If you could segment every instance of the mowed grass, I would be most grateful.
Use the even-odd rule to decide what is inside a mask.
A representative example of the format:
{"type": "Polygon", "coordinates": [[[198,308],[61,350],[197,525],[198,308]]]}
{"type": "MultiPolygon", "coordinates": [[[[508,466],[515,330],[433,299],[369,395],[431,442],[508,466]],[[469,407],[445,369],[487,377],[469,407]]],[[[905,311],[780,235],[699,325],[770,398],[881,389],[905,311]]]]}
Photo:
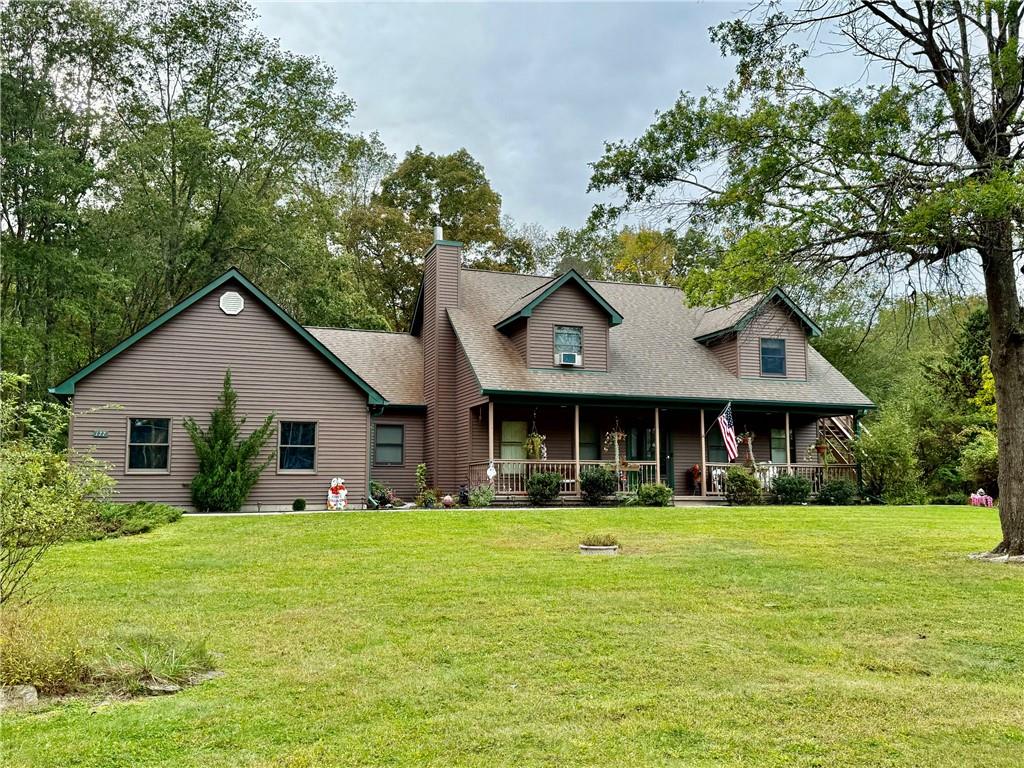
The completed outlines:
{"type": "Polygon", "coordinates": [[[997,542],[996,513],[968,508],[767,508],[543,510],[539,511],[417,511],[269,517],[190,518],[143,536],[65,546],[50,555],[59,567],[50,583],[99,628],[136,627],[206,639],[227,675],[174,695],[95,706],[95,700],[4,716],[4,762],[10,766],[237,766],[427,765],[435,766],[718,765],[1020,766],[1024,760],[1024,568],[971,561],[965,556],[997,542]],[[595,532],[616,534],[625,550],[615,558],[583,557],[575,552],[580,536],[595,532]]]}

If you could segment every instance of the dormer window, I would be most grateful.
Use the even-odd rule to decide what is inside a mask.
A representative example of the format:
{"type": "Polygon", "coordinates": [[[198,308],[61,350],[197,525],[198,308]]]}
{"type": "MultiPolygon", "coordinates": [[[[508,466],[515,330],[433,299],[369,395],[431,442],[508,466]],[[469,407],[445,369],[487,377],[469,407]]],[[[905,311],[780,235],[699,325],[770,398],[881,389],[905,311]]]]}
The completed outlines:
{"type": "Polygon", "coordinates": [[[771,338],[760,338],[761,376],[786,376],[786,356],[785,339],[771,338]]]}
{"type": "Polygon", "coordinates": [[[582,359],[582,327],[576,326],[565,326],[555,325],[554,330],[554,342],[555,362],[559,365],[567,365],[580,366],[582,359]]]}

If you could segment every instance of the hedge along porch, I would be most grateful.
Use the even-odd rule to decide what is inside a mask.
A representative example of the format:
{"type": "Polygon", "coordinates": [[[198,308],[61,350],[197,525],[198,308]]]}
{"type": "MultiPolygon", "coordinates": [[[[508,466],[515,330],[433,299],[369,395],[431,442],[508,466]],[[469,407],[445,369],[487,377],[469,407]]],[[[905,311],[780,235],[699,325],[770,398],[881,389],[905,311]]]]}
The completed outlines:
{"type": "MultiPolygon", "coordinates": [[[[580,498],[579,476],[590,466],[614,466],[616,434],[618,438],[620,492],[634,491],[641,483],[663,483],[671,487],[677,502],[721,500],[726,492],[725,470],[748,459],[746,445],[734,462],[729,462],[716,420],[722,406],[676,407],[638,403],[533,403],[494,399],[471,409],[469,483],[488,483],[487,469],[492,463],[496,473],[493,481],[497,496],[508,499],[525,498],[527,478],[537,472],[556,472],[563,477],[561,496],[568,500],[580,498]],[[535,432],[544,436],[545,457],[527,455],[526,437],[535,432]]],[[[749,409],[733,404],[737,431],[754,433],[750,448],[765,486],[779,473],[807,477],[815,494],[826,481],[839,478],[856,480],[857,470],[847,447],[855,429],[853,414],[823,415],[815,412],[749,409]],[[816,444],[828,446],[823,453],[816,449],[816,444]]]]}

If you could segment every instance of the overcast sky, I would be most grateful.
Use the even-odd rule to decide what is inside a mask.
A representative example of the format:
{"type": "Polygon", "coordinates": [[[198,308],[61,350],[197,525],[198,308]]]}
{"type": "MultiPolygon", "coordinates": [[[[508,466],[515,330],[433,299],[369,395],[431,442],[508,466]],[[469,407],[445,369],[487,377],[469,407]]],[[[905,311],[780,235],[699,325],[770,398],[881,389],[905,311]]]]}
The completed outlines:
{"type": "Polygon", "coordinates": [[[378,131],[389,148],[400,156],[419,143],[425,150],[446,153],[464,146],[484,166],[494,188],[503,196],[503,211],[521,222],[537,222],[550,230],[581,225],[597,198],[586,193],[590,163],[600,158],[604,140],[636,137],[651,123],[655,110],[668,108],[681,90],[702,92],[709,86],[725,85],[733,68],[708,39],[708,27],[747,6],[735,3],[587,4],[366,4],[257,2],[261,29],[292,51],[319,56],[336,71],[340,88],[358,104],[351,128],[360,132],[378,131]]]}

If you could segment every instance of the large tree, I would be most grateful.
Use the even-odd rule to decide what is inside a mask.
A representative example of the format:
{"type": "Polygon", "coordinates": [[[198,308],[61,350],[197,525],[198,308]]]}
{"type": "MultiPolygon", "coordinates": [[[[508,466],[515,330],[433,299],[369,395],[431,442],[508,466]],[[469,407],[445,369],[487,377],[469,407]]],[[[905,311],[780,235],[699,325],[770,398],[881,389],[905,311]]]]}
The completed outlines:
{"type": "Polygon", "coordinates": [[[695,262],[687,284],[692,297],[715,301],[779,279],[811,279],[833,283],[871,275],[882,294],[931,287],[966,289],[983,284],[988,307],[998,411],[1001,539],[994,551],[1024,554],[1024,320],[1022,316],[1020,228],[1024,203],[1022,178],[1024,67],[1018,40],[1024,7],[1020,1],[909,3],[902,0],[817,0],[785,12],[769,3],[711,30],[725,54],[737,57],[737,76],[728,88],[696,98],[685,93],[635,142],[609,144],[592,177],[591,188],[621,190],[621,204],[598,208],[594,218],[608,220],[628,211],[669,218],[674,226],[699,231],[710,243],[702,261],[695,262]],[[805,71],[807,56],[832,40],[832,56],[845,58],[853,81],[847,86],[822,91],[805,71]]]}

